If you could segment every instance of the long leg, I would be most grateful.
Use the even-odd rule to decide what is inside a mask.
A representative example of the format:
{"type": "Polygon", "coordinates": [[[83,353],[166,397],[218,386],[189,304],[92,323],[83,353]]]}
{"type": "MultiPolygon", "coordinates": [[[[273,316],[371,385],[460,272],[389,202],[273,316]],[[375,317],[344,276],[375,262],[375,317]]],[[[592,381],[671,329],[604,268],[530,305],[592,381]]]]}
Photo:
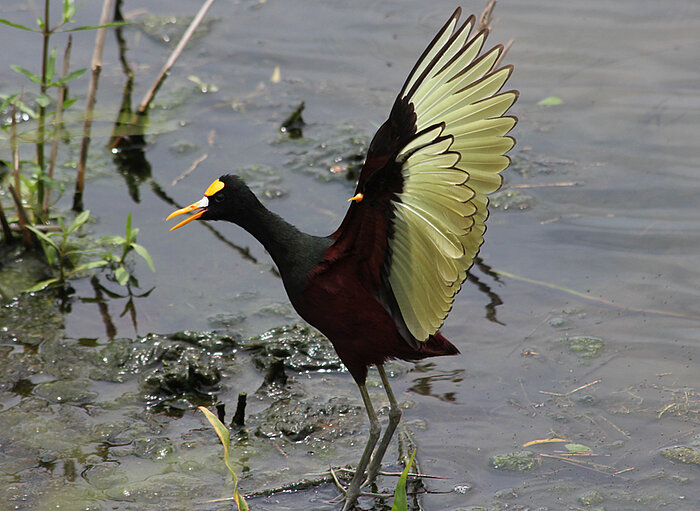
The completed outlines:
{"type": "Polygon", "coordinates": [[[384,434],[371,460],[368,471],[367,482],[372,482],[376,477],[380,469],[382,460],[401,417],[402,414],[393,392],[391,388],[386,374],[382,365],[376,365],[390,404],[389,421],[384,434]]]}
{"type": "Polygon", "coordinates": [[[360,493],[360,489],[364,478],[364,474],[375,446],[379,438],[381,430],[380,425],[368,394],[365,385],[358,385],[370,421],[369,438],[357,467],[353,478],[347,491],[343,511],[348,511],[355,503],[360,493]]]}

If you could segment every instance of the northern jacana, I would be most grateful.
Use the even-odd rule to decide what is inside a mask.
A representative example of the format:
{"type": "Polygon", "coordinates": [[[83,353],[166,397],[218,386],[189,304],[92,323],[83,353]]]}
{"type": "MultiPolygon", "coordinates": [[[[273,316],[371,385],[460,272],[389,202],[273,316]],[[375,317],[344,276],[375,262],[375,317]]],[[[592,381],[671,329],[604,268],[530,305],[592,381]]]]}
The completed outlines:
{"type": "Polygon", "coordinates": [[[359,496],[362,483],[374,480],[401,413],[382,365],[389,359],[415,360],[460,352],[439,331],[483,242],[488,202],[486,195],[501,188],[501,173],[511,162],[505,154],[514,146],[514,138],[507,136],[518,120],[505,114],[518,98],[518,91],[500,92],[513,70],[512,66],[497,67],[504,48],[500,45],[482,52],[488,28],[471,33],[477,21],[473,15],[458,27],[459,7],[431,42],[410,73],[393,106],[387,121],[380,127],[371,142],[350,207],[338,230],[326,237],[307,235],[264,207],[239,176],[225,175],[211,183],[201,200],[168,215],[168,219],[187,213],[193,214],[172,228],[176,229],[196,219],[229,221],[239,225],[260,241],[276,263],[291,303],[302,318],[326,335],[358,385],[370,421],[369,438],[346,494],[344,510],[351,509],[359,496]],[[368,367],[376,365],[390,404],[389,422],[378,446],[381,428],[365,386],[368,367]]]}

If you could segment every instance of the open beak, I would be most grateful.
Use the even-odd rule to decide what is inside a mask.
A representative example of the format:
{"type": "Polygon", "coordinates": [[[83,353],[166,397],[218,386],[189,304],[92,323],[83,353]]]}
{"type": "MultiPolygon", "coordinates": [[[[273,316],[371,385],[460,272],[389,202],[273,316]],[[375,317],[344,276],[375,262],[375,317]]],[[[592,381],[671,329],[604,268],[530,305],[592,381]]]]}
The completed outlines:
{"type": "Polygon", "coordinates": [[[171,231],[179,228],[199,218],[207,211],[208,203],[208,199],[205,195],[201,200],[183,208],[175,211],[166,218],[166,221],[171,219],[177,216],[195,211],[196,212],[170,229],[171,231]]]}

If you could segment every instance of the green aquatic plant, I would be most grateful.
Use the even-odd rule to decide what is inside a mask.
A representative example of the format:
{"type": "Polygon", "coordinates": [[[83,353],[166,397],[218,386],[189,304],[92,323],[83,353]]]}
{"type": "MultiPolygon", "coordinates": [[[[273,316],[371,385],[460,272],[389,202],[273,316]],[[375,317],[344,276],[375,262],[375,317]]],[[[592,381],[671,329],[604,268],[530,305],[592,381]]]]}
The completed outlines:
{"type": "Polygon", "coordinates": [[[406,487],[409,470],[413,464],[416,452],[415,448],[400,477],[395,490],[394,499],[392,506],[392,511],[407,511],[408,504],[407,502],[406,487]]]}
{"type": "Polygon", "coordinates": [[[238,511],[248,511],[249,508],[244,498],[240,493],[238,489],[238,478],[231,464],[229,455],[230,437],[229,431],[213,413],[203,406],[199,406],[198,408],[206,417],[213,427],[223,446],[224,450],[224,463],[231,474],[234,482],[234,489],[233,500],[235,501],[238,511]]]}
{"type": "Polygon", "coordinates": [[[103,254],[103,260],[113,268],[113,276],[115,281],[124,286],[131,280],[135,280],[133,274],[127,269],[126,262],[126,257],[133,251],[142,257],[147,263],[152,271],[155,272],[154,264],[146,248],[136,242],[139,229],[132,227],[132,217],[131,212],[127,216],[125,231],[125,236],[105,236],[99,239],[103,244],[110,244],[115,246],[121,248],[121,254],[117,255],[110,252],[103,254]]]}
{"type": "Polygon", "coordinates": [[[66,89],[67,85],[83,75],[87,69],[83,68],[71,71],[69,66],[72,41],[71,32],[119,26],[125,22],[118,22],[99,25],[70,26],[77,11],[74,0],[62,0],[60,20],[51,25],[51,0],[44,0],[43,13],[37,17],[36,28],[16,23],[8,19],[0,18],[0,23],[15,29],[37,33],[43,37],[39,62],[40,71],[35,72],[28,68],[17,64],[11,65],[11,69],[39,87],[38,95],[32,98],[32,104],[26,99],[23,86],[20,92],[0,95],[0,111],[11,110],[11,120],[0,127],[0,139],[5,138],[10,140],[12,159],[11,165],[16,191],[27,203],[40,224],[49,218],[50,194],[57,157],[58,142],[64,131],[62,114],[79,99],[67,98],[66,89]],[[49,48],[53,35],[68,33],[61,71],[57,65],[57,48],[49,48]],[[21,189],[20,172],[24,169],[31,170],[36,186],[29,195],[21,189]],[[19,161],[19,146],[24,143],[35,145],[35,157],[33,161],[19,161]],[[24,128],[21,134],[16,132],[18,120],[35,122],[31,128],[24,128]],[[45,143],[50,140],[54,140],[49,156],[45,156],[45,143]],[[49,93],[56,90],[55,95],[49,93]]]}
{"type": "Polygon", "coordinates": [[[59,230],[45,232],[33,226],[27,226],[36,236],[40,242],[46,258],[47,266],[56,272],[54,276],[38,283],[26,290],[28,292],[36,292],[53,285],[65,285],[66,281],[82,272],[105,266],[109,262],[105,259],[94,260],[82,264],[78,264],[88,250],[74,239],[74,235],[89,219],[90,211],[86,210],[76,216],[71,224],[66,225],[62,217],[58,217],[59,230]]]}
{"type": "Polygon", "coordinates": [[[133,251],[140,255],[147,263],[153,272],[155,270],[152,259],[145,247],[136,243],[136,238],[139,230],[132,227],[131,212],[127,215],[125,236],[106,236],[99,239],[98,246],[90,247],[95,242],[87,238],[78,237],[78,233],[81,228],[90,218],[90,211],[86,210],[76,216],[72,223],[66,225],[62,217],[58,217],[58,229],[46,231],[32,226],[27,226],[36,236],[40,243],[44,252],[49,269],[56,273],[50,278],[42,281],[27,289],[26,292],[34,292],[42,290],[54,285],[64,285],[68,280],[88,271],[108,266],[112,269],[112,277],[119,284],[125,286],[131,281],[135,281],[133,274],[127,269],[126,258],[133,251]],[[102,250],[99,245],[109,244],[119,247],[122,252],[118,255],[109,251],[98,254],[96,259],[85,262],[80,262],[90,253],[96,254],[102,250]]]}

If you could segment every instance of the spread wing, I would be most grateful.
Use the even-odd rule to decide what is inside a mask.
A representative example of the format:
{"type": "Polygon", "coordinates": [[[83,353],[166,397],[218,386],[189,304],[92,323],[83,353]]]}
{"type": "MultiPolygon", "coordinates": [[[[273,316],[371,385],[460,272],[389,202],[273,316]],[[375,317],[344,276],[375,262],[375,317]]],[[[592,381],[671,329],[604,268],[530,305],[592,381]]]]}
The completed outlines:
{"type": "Polygon", "coordinates": [[[500,45],[482,53],[488,30],[471,34],[475,21],[474,15],[457,27],[461,10],[457,9],[425,51],[410,74],[394,104],[389,119],[379,130],[372,141],[356,190],[364,195],[362,201],[353,203],[342,225],[334,235],[338,246],[353,244],[355,255],[364,256],[366,269],[378,283],[379,297],[391,312],[402,330],[410,332],[409,340],[425,341],[441,327],[483,241],[488,201],[486,195],[499,189],[503,180],[499,173],[508,167],[510,160],[505,154],[514,146],[514,139],[505,135],[516,125],[516,118],[504,115],[518,97],[517,91],[499,92],[512,72],[512,66],[495,68],[503,49],[500,45]]]}

